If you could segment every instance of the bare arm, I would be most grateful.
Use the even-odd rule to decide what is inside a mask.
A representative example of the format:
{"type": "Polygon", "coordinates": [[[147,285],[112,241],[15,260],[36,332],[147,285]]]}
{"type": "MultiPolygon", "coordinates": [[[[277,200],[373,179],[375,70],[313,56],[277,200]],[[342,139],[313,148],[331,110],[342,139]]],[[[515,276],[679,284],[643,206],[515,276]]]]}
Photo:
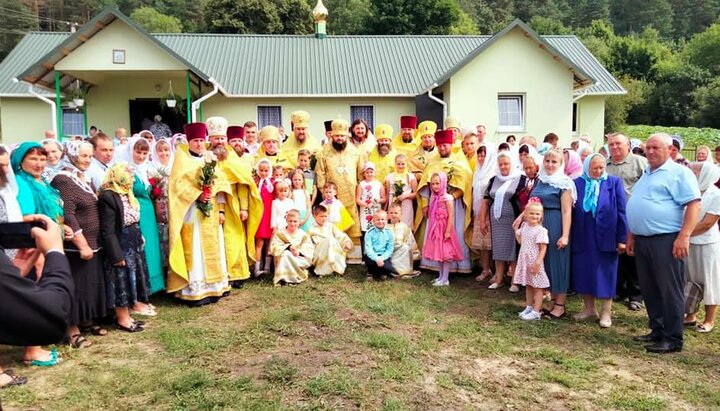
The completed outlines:
{"type": "Polygon", "coordinates": [[[720,216],[708,213],[706,213],[703,217],[701,221],[697,224],[691,235],[692,236],[696,236],[704,233],[711,228],[715,226],[720,218],[720,216]]]}
{"type": "Polygon", "coordinates": [[[564,248],[568,245],[571,226],[572,216],[573,199],[570,190],[564,190],[561,195],[561,210],[562,230],[562,234],[557,243],[558,249],[564,248]]]}
{"type": "Polygon", "coordinates": [[[454,227],[454,202],[452,201],[446,201],[446,206],[448,214],[448,218],[446,230],[445,235],[446,238],[449,238],[450,235],[453,235],[454,227]]]}
{"type": "Polygon", "coordinates": [[[677,259],[687,258],[689,246],[689,239],[696,226],[700,211],[700,200],[696,199],[687,204],[684,215],[682,227],[676,239],[673,244],[673,256],[677,259]]]}

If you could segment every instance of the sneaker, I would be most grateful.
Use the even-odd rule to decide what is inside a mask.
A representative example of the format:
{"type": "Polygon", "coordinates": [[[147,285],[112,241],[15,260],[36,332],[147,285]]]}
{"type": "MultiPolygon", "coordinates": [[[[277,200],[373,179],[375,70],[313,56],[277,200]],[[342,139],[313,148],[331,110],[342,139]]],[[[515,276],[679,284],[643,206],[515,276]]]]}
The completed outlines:
{"type": "Polygon", "coordinates": [[[531,310],[531,311],[519,317],[523,320],[526,321],[540,320],[542,318],[541,317],[540,313],[533,310],[531,310]]]}
{"type": "Polygon", "coordinates": [[[521,317],[524,315],[528,314],[529,312],[533,311],[533,307],[531,306],[526,306],[524,310],[518,313],[518,316],[521,317]]]}
{"type": "Polygon", "coordinates": [[[519,291],[519,287],[517,285],[513,284],[509,289],[509,292],[513,293],[517,293],[519,291]]]}

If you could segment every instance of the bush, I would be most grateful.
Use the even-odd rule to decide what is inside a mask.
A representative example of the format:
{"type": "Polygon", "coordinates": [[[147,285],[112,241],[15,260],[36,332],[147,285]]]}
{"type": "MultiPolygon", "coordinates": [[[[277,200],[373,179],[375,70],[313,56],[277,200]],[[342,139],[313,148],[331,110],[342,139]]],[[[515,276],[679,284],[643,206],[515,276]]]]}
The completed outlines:
{"type": "Polygon", "coordinates": [[[687,127],[671,127],[643,125],[625,125],[618,130],[632,138],[637,138],[644,141],[652,134],[656,132],[665,132],[672,135],[677,134],[682,137],[684,144],[684,148],[693,148],[699,145],[706,145],[712,148],[720,144],[720,129],[687,127]]]}

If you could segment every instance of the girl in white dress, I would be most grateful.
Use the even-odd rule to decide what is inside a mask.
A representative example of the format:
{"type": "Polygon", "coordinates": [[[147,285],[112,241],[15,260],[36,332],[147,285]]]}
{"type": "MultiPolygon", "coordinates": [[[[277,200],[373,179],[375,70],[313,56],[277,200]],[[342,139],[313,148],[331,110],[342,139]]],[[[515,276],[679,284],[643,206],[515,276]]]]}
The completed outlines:
{"type": "Polygon", "coordinates": [[[307,232],[312,225],[313,222],[310,211],[311,205],[311,200],[306,188],[306,182],[303,170],[299,169],[295,169],[292,174],[290,179],[291,181],[292,199],[294,203],[294,209],[298,210],[300,214],[300,227],[303,231],[307,232]]]}
{"type": "Polygon", "coordinates": [[[371,162],[366,162],[364,166],[364,180],[359,183],[356,190],[356,203],[359,207],[359,211],[361,230],[364,234],[372,225],[372,217],[375,212],[382,209],[382,205],[386,202],[385,191],[383,185],[375,179],[375,174],[376,170],[375,165],[371,162]]]}
{"type": "Polygon", "coordinates": [[[388,212],[393,203],[397,202],[401,205],[402,213],[402,220],[408,227],[412,227],[414,222],[414,214],[413,203],[417,195],[417,180],[413,174],[408,172],[407,165],[407,158],[404,154],[400,154],[395,157],[395,172],[391,173],[386,177],[385,182],[386,191],[388,199],[387,205],[388,212]]]}

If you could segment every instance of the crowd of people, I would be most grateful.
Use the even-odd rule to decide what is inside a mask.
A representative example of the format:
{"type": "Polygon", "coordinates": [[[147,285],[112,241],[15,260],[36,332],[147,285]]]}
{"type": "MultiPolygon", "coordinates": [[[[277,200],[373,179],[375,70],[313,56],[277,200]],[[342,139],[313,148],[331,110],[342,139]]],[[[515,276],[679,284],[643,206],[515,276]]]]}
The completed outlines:
{"type": "MultiPolygon", "coordinates": [[[[632,310],[647,308],[651,333],[636,338],[651,352],[664,353],[682,350],[684,327],[693,326],[697,332],[712,332],[720,291],[720,233],[719,146],[712,159],[709,147],[699,146],[695,163],[681,157],[682,139],[661,133],[651,135],[644,143],[619,133],[608,134],[597,151],[587,135],[563,149],[556,134],[548,133],[540,144],[533,136],[509,136],[501,143],[490,142],[483,125],[466,130],[457,118],[447,117],[442,129],[434,122],[403,115],[397,135],[389,124],[380,124],[372,132],[364,119],[325,121],[325,136],[311,136],[308,112],[293,112],[290,134],[274,126],[231,125],[221,116],[185,125],[183,133],[159,138],[146,129],[128,138],[123,128],[112,137],[96,130],[89,139],[27,141],[12,147],[0,146],[0,222],[21,221],[24,215],[44,214],[61,227],[75,289],[66,342],[76,349],[92,346],[91,338],[108,334],[106,318],[112,318],[115,329],[131,333],[143,331],[149,318],[159,315],[151,296],[164,291],[193,307],[215,302],[254,278],[268,276],[276,286],[301,284],[311,276],[343,275],[347,264],[366,264],[368,281],[414,278],[423,269],[439,273],[432,286],[448,287],[452,274],[476,273],[475,279],[493,291],[506,286],[511,293],[525,288],[525,308],[518,314],[522,321],[566,318],[566,297],[571,293],[582,295],[583,309],[571,317],[578,321],[597,321],[600,327],[612,326],[612,300],[625,301],[632,310]],[[696,318],[702,300],[706,306],[702,323],[696,318]]],[[[37,250],[4,250],[24,276],[38,279],[45,261],[37,250]]],[[[56,351],[36,346],[24,348],[23,360],[29,365],[52,366],[61,361],[56,351]]],[[[2,373],[0,387],[25,382],[14,374],[2,373]]]]}

